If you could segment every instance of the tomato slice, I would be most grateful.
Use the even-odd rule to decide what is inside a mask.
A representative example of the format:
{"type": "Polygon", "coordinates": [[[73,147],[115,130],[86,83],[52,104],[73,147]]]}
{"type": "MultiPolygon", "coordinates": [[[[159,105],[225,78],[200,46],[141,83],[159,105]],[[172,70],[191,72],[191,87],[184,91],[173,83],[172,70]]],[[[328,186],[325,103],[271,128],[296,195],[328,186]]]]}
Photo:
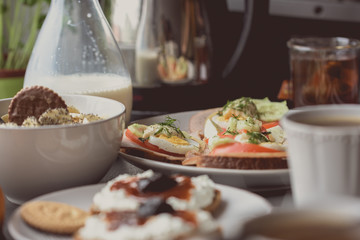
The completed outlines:
{"type": "Polygon", "coordinates": [[[275,121],[273,122],[263,123],[262,126],[262,128],[267,129],[274,127],[278,125],[279,125],[279,121],[275,121]]]}
{"type": "Polygon", "coordinates": [[[236,137],[234,135],[228,134],[226,133],[226,129],[222,130],[224,131],[218,133],[217,135],[221,138],[230,138],[234,139],[236,137]]]}
{"type": "Polygon", "coordinates": [[[280,152],[280,151],[273,149],[268,148],[255,144],[245,143],[241,143],[237,142],[235,143],[231,143],[225,144],[218,146],[212,150],[210,154],[220,154],[227,153],[246,152],[280,152]]]}
{"type": "Polygon", "coordinates": [[[183,156],[183,155],[170,152],[164,150],[155,145],[151,144],[148,140],[144,141],[142,141],[134,134],[128,129],[127,129],[125,133],[126,136],[133,142],[140,146],[156,152],[162,153],[174,156],[183,156]]]}

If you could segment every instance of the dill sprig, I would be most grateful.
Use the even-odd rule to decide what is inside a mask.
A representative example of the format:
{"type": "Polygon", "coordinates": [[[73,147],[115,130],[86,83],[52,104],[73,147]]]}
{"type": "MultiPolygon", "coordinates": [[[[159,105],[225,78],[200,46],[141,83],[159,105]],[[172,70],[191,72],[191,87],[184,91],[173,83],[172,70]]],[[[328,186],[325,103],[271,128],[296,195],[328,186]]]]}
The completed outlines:
{"type": "Polygon", "coordinates": [[[271,133],[269,132],[247,132],[246,134],[250,136],[248,142],[254,144],[259,144],[263,142],[269,142],[269,139],[265,136],[271,133]]]}
{"type": "MultiPolygon", "coordinates": [[[[220,116],[223,116],[223,114],[226,110],[226,109],[230,108],[244,113],[245,115],[253,117],[258,119],[259,117],[259,113],[256,107],[256,106],[250,97],[240,97],[242,98],[231,101],[229,99],[226,104],[223,107],[217,114],[220,116]]],[[[235,117],[238,118],[239,116],[235,117]]]]}
{"type": "Polygon", "coordinates": [[[233,101],[227,100],[227,102],[220,111],[219,110],[217,114],[220,116],[222,116],[224,111],[228,108],[233,101]]]}
{"type": "Polygon", "coordinates": [[[167,116],[164,122],[159,123],[160,126],[163,126],[154,134],[156,135],[161,134],[159,133],[165,132],[167,136],[170,136],[172,134],[168,131],[170,130],[166,127],[168,127],[172,128],[175,132],[179,134],[181,137],[186,138],[182,131],[174,124],[177,120],[172,118],[169,116],[167,116]]]}
{"type": "Polygon", "coordinates": [[[236,131],[232,131],[228,129],[222,134],[225,135],[231,135],[235,136],[239,134],[240,133],[236,131]]]}
{"type": "Polygon", "coordinates": [[[138,138],[141,142],[145,143],[149,138],[144,138],[140,137],[138,138]]]}

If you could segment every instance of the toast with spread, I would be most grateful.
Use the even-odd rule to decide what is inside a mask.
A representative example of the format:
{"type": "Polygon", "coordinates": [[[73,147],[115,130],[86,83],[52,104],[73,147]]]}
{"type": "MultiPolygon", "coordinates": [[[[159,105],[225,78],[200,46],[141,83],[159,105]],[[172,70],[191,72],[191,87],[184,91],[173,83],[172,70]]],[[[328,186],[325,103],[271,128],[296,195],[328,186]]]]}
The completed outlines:
{"type": "Polygon", "coordinates": [[[285,134],[279,123],[280,118],[289,110],[285,102],[271,102],[268,98],[260,99],[254,99],[246,97],[227,102],[222,108],[214,108],[201,111],[192,116],[189,123],[189,133],[180,129],[175,125],[177,120],[168,116],[165,121],[148,126],[143,124],[133,123],[126,129],[120,152],[157,161],[191,166],[236,169],[276,169],[287,168],[286,151],[287,144],[285,134]]]}
{"type": "Polygon", "coordinates": [[[95,214],[100,212],[119,211],[136,211],[142,203],[153,197],[159,197],[163,199],[176,210],[195,210],[200,209],[208,211],[214,211],[220,203],[221,196],[219,191],[215,188],[215,184],[207,175],[203,175],[195,177],[190,177],[182,175],[175,175],[169,176],[159,173],[153,172],[151,169],[144,172],[134,175],[123,174],[108,182],[106,186],[94,196],[91,212],[95,214]]]}
{"type": "Polygon", "coordinates": [[[207,147],[201,154],[193,153],[189,153],[187,157],[183,162],[184,165],[195,165],[199,167],[229,168],[232,169],[276,169],[287,168],[286,153],[286,146],[287,146],[285,134],[279,123],[280,118],[289,110],[285,101],[281,102],[271,102],[268,98],[262,99],[254,99],[243,97],[232,101],[228,101],[222,108],[218,108],[201,111],[194,115],[190,120],[189,126],[191,134],[195,134],[205,142],[207,147]]]}
{"type": "Polygon", "coordinates": [[[59,236],[71,236],[76,240],[103,240],[122,239],[141,240],[146,239],[150,240],[165,239],[179,240],[184,239],[222,239],[222,231],[220,225],[213,216],[214,211],[218,209],[221,202],[221,193],[216,187],[215,183],[207,176],[190,177],[178,174],[174,175],[166,175],[149,170],[135,175],[122,174],[111,180],[98,192],[93,197],[93,203],[89,210],[83,210],[74,206],[59,202],[33,200],[26,203],[20,208],[21,217],[28,226],[46,233],[55,234],[59,236]]]}
{"type": "Polygon", "coordinates": [[[140,239],[147,239],[151,240],[160,239],[221,239],[221,228],[212,216],[211,212],[218,208],[221,201],[221,196],[220,191],[215,188],[215,184],[205,175],[195,177],[191,177],[180,175],[173,175],[169,176],[149,170],[135,175],[123,174],[109,182],[94,196],[91,211],[92,215],[86,220],[84,227],[80,228],[75,235],[75,240],[140,239]]]}

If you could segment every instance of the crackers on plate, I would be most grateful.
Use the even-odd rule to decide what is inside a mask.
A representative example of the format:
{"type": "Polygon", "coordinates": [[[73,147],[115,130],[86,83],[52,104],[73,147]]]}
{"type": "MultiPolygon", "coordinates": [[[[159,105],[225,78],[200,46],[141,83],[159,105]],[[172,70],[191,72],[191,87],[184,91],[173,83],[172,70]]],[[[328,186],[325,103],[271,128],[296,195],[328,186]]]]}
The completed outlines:
{"type": "Polygon", "coordinates": [[[42,201],[32,201],[28,202],[21,206],[20,211],[21,216],[24,221],[31,226],[37,229],[48,232],[58,234],[72,234],[85,224],[85,220],[89,214],[85,211],[76,207],[63,203],[58,202],[42,201]]]}

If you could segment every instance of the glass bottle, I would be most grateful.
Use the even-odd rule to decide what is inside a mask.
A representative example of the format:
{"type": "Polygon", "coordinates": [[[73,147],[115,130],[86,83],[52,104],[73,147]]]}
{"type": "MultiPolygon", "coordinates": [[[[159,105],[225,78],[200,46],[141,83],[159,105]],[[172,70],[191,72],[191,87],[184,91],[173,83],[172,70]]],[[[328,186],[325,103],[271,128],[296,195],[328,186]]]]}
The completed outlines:
{"type": "Polygon", "coordinates": [[[132,106],[132,82],[127,68],[118,46],[107,21],[97,0],[52,0],[47,16],[36,41],[26,72],[24,82],[24,86],[40,85],[48,87],[61,94],[85,94],[105,97],[117,100],[123,103],[126,107],[126,118],[128,123],[130,119],[132,106]]]}
{"type": "MultiPolygon", "coordinates": [[[[117,1],[112,1],[110,17],[109,23],[110,23],[115,38],[126,61],[129,72],[133,81],[135,80],[135,48],[136,36],[139,23],[140,19],[142,0],[115,0],[117,1]]],[[[101,2],[106,2],[109,0],[104,0],[101,2]]]]}
{"type": "Polygon", "coordinates": [[[136,55],[135,78],[136,87],[140,86],[155,87],[159,85],[195,85],[204,84],[208,82],[210,70],[210,62],[211,50],[208,23],[203,1],[195,0],[147,0],[142,2],[142,12],[136,40],[136,55]]]}
{"type": "Polygon", "coordinates": [[[159,81],[159,77],[157,71],[157,67],[159,48],[159,43],[157,37],[157,28],[155,12],[154,0],[145,0],[142,4],[142,8],[141,17],[138,29],[138,33],[136,38],[135,55],[135,73],[136,85],[144,87],[149,87],[158,85],[159,81]]]}

